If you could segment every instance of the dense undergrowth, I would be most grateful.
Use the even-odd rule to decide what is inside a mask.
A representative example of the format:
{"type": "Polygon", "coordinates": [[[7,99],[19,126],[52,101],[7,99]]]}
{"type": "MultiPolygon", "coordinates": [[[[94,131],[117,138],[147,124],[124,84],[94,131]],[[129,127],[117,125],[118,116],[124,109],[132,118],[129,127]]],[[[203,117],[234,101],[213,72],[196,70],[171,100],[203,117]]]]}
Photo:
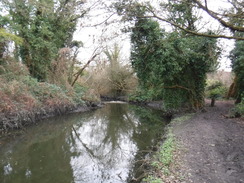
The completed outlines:
{"type": "Polygon", "coordinates": [[[240,103],[236,104],[234,108],[230,111],[230,116],[233,117],[244,117],[244,91],[242,94],[242,99],[240,103]]]}
{"type": "Polygon", "coordinates": [[[46,82],[39,82],[34,78],[30,76],[27,68],[23,64],[12,61],[13,62],[9,62],[3,66],[1,66],[0,81],[0,130],[5,131],[11,128],[18,128],[30,122],[34,122],[37,120],[46,116],[54,115],[64,113],[72,110],[82,105],[85,106],[83,98],[85,91],[85,89],[77,84],[75,87],[60,86],[46,82]]]}

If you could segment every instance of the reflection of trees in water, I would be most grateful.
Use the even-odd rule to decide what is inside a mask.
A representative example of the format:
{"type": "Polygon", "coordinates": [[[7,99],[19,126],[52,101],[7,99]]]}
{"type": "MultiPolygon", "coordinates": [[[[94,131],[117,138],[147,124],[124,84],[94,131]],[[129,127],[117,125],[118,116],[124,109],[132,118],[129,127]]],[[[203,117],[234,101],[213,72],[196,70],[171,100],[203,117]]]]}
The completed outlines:
{"type": "MultiPolygon", "coordinates": [[[[130,105],[129,111],[133,111],[133,115],[136,116],[138,121],[140,122],[136,133],[134,133],[132,138],[137,144],[138,150],[135,156],[135,160],[137,160],[134,164],[134,170],[133,175],[137,178],[139,177],[144,178],[142,177],[144,170],[144,166],[142,166],[145,162],[145,156],[150,152],[151,152],[152,147],[156,145],[157,141],[162,138],[162,132],[165,126],[169,120],[168,119],[163,117],[161,111],[159,111],[148,108],[138,106],[130,105]]],[[[127,178],[127,182],[130,182],[132,177],[127,178]]],[[[142,179],[138,179],[139,182],[142,179]]]]}
{"type": "Polygon", "coordinates": [[[109,105],[99,110],[92,117],[89,122],[75,125],[72,132],[71,137],[72,146],[75,147],[74,151],[78,152],[77,159],[82,151],[84,157],[84,151],[86,157],[90,159],[95,169],[100,173],[101,177],[107,177],[107,179],[115,176],[118,179],[122,178],[121,172],[117,171],[116,173],[116,169],[124,170],[126,172],[129,168],[130,162],[133,158],[133,153],[137,150],[136,145],[132,142],[130,138],[133,134],[133,130],[135,126],[132,120],[128,121],[127,105],[109,105]]]}
{"type": "Polygon", "coordinates": [[[60,133],[58,137],[52,138],[48,138],[45,142],[45,140],[40,141],[36,143],[32,143],[22,144],[20,148],[20,146],[9,149],[1,159],[5,158],[5,162],[0,163],[2,168],[7,165],[11,166],[11,171],[7,176],[5,172],[0,172],[0,179],[2,183],[29,182],[58,182],[62,183],[69,182],[73,180],[73,175],[71,167],[69,163],[70,161],[70,153],[68,144],[65,144],[65,139],[66,137],[64,133],[60,133]]]}
{"type": "Polygon", "coordinates": [[[130,111],[133,111],[134,116],[136,116],[140,122],[140,126],[136,129],[139,129],[137,133],[136,134],[135,132],[133,137],[136,142],[139,149],[143,150],[147,149],[147,146],[150,146],[155,145],[155,141],[158,141],[157,137],[162,135],[162,131],[167,123],[168,119],[164,118],[161,114],[162,112],[148,108],[137,106],[130,105],[130,111]]]}
{"type": "Polygon", "coordinates": [[[126,136],[131,136],[131,134],[133,131],[135,127],[135,125],[132,121],[128,116],[128,106],[126,105],[118,105],[114,104],[116,105],[109,105],[107,108],[108,112],[105,120],[107,121],[107,129],[105,135],[105,139],[104,137],[103,142],[104,144],[111,143],[112,145],[112,149],[120,148],[121,150],[120,146],[119,139],[123,138],[126,136]]]}
{"type": "MultiPolygon", "coordinates": [[[[20,182],[48,182],[58,182],[60,183],[73,182],[73,172],[72,168],[70,164],[70,159],[72,155],[70,151],[70,145],[67,141],[67,134],[70,134],[72,130],[71,126],[81,119],[81,115],[77,114],[73,115],[70,115],[49,119],[42,122],[35,126],[30,127],[24,131],[22,135],[9,139],[7,143],[0,148],[0,177],[1,183],[20,182]]],[[[87,117],[83,113],[82,117],[87,117]]]]}
{"type": "Polygon", "coordinates": [[[160,130],[163,125],[160,115],[152,111],[136,106],[117,104],[109,104],[103,108],[91,113],[66,117],[57,118],[49,123],[38,124],[38,126],[28,130],[21,140],[16,140],[16,144],[11,144],[3,150],[0,149],[1,167],[5,166],[5,170],[0,167],[0,180],[6,180],[5,182],[61,182],[91,182],[102,181],[125,182],[128,177],[132,177],[132,173],[133,161],[136,161],[138,157],[142,155],[138,151],[147,149],[155,139],[155,129],[160,130]],[[9,175],[4,175],[4,171],[9,171],[9,175]]]}
{"type": "MultiPolygon", "coordinates": [[[[129,107],[129,105],[121,105],[111,104],[97,111],[86,125],[86,123],[79,124],[73,127],[72,138],[72,147],[76,147],[76,152],[85,151],[87,157],[91,159],[97,171],[101,173],[103,177],[111,178],[108,175],[114,176],[109,170],[114,170],[120,166],[125,166],[124,171],[128,173],[123,178],[126,179],[131,169],[132,163],[135,157],[139,157],[137,150],[143,150],[147,148],[153,140],[155,136],[155,132],[153,128],[161,129],[163,128],[161,116],[157,113],[153,114],[151,111],[146,113],[142,110],[129,107]],[[140,120],[140,112],[144,114],[140,120]]],[[[117,177],[121,177],[119,174],[117,177]]]]}

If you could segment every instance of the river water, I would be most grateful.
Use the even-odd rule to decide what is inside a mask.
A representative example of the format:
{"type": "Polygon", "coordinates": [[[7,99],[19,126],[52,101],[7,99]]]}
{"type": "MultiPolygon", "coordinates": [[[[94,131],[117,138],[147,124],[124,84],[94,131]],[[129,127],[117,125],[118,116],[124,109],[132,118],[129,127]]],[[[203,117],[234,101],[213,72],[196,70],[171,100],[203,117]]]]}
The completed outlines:
{"type": "Polygon", "coordinates": [[[142,159],[146,158],[146,153],[156,142],[161,135],[166,124],[167,120],[162,117],[160,111],[158,111],[134,105],[110,103],[98,110],[85,113],[68,115],[49,119],[23,130],[21,134],[14,137],[4,138],[0,139],[0,182],[3,183],[123,183],[130,182],[131,179],[140,175],[139,166],[142,159]]]}

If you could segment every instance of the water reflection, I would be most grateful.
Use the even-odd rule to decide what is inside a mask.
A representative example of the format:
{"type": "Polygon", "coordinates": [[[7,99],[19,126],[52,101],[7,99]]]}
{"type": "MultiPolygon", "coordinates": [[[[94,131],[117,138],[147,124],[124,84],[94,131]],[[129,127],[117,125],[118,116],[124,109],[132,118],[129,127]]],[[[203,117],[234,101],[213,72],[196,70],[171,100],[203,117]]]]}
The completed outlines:
{"type": "Polygon", "coordinates": [[[56,182],[63,183],[104,183],[111,182],[116,183],[129,182],[129,179],[135,176],[135,161],[142,155],[140,151],[148,149],[155,141],[158,135],[162,130],[165,124],[160,116],[160,112],[125,104],[108,104],[103,108],[96,111],[85,114],[79,114],[53,119],[32,127],[27,130],[24,134],[13,139],[0,139],[0,180],[4,183],[28,182],[43,183],[52,183],[56,182]]]}

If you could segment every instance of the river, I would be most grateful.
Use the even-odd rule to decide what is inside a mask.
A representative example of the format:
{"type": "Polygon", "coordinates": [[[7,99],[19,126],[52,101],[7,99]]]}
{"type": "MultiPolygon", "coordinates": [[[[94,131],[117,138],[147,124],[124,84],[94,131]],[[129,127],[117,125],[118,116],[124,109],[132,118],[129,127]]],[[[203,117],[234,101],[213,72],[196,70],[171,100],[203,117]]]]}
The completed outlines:
{"type": "Polygon", "coordinates": [[[0,138],[0,182],[3,183],[126,183],[130,182],[132,178],[140,175],[140,159],[144,159],[148,154],[144,152],[148,152],[161,136],[164,128],[167,123],[167,119],[163,118],[160,111],[134,105],[113,103],[110,103],[97,110],[79,114],[73,114],[57,117],[40,122],[21,131],[21,134],[15,136],[0,138]]]}

